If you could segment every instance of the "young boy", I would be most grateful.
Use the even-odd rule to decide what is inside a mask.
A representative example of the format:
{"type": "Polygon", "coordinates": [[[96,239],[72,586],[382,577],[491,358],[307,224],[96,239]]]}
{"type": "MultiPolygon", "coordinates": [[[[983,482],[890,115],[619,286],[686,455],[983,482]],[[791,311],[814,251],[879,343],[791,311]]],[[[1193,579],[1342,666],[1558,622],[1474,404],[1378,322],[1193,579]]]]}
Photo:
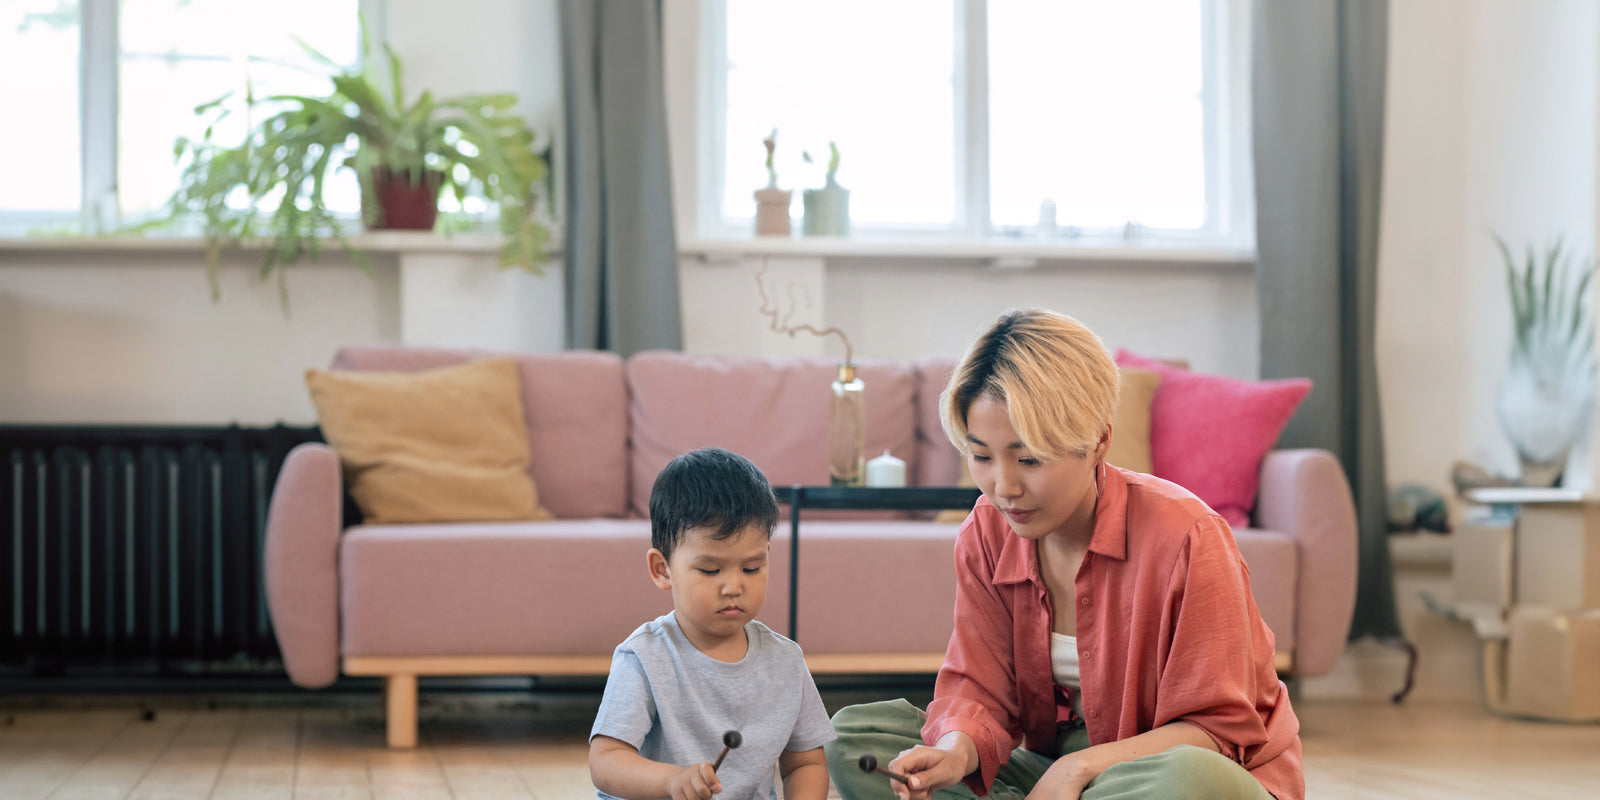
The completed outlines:
{"type": "Polygon", "coordinates": [[[832,727],[798,645],[754,620],[767,596],[769,538],[778,518],[778,503],[763,473],[746,458],[716,447],[677,456],[656,478],[650,500],[652,547],[646,556],[650,576],[657,586],[671,591],[675,611],[641,626],[616,648],[601,707],[591,732],[588,766],[600,798],[698,800],[775,799],[775,771],[782,776],[785,800],[824,800],[829,784],[823,745],[835,738],[832,727]],[[715,771],[712,767],[727,731],[739,731],[742,741],[715,771]]]}

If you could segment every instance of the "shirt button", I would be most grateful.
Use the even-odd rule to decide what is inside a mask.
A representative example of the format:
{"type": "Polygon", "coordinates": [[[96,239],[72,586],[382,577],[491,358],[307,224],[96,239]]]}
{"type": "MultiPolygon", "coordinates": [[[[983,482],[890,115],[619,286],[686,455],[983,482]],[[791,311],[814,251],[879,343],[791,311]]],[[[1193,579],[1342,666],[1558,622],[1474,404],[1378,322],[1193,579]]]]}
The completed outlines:
{"type": "Polygon", "coordinates": [[[1092,654],[1090,651],[1086,650],[1082,652],[1081,659],[1086,661],[1090,659],[1092,654]]]}
{"type": "Polygon", "coordinates": [[[1088,714],[1092,717],[1098,717],[1098,709],[1091,709],[1088,714]]]}
{"type": "Polygon", "coordinates": [[[1090,603],[1089,597],[1085,596],[1080,599],[1080,604],[1087,607],[1090,603]]]}

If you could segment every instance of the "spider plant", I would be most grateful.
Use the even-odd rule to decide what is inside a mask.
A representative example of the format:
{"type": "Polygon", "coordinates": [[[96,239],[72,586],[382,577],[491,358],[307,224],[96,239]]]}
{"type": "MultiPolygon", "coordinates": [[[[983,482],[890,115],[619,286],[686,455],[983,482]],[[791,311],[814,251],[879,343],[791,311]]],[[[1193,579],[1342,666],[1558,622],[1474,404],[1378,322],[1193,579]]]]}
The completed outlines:
{"type": "Polygon", "coordinates": [[[1560,239],[1541,258],[1530,244],[1524,259],[1518,259],[1507,244],[1496,235],[1496,242],[1502,254],[1511,304],[1513,339],[1509,362],[1497,396],[1496,412],[1522,463],[1521,483],[1533,486],[1549,486],[1561,478],[1571,449],[1591,426],[1595,396],[1594,323],[1589,294],[1594,271],[1593,264],[1564,252],[1560,239]]]}
{"type": "Polygon", "coordinates": [[[1531,244],[1520,263],[1504,240],[1496,234],[1495,240],[1504,260],[1511,305],[1514,336],[1512,354],[1513,359],[1554,358],[1555,365],[1563,369],[1591,369],[1594,333],[1592,318],[1586,299],[1594,271],[1593,264],[1585,263],[1563,252],[1563,243],[1559,238],[1540,260],[1531,244]]]}

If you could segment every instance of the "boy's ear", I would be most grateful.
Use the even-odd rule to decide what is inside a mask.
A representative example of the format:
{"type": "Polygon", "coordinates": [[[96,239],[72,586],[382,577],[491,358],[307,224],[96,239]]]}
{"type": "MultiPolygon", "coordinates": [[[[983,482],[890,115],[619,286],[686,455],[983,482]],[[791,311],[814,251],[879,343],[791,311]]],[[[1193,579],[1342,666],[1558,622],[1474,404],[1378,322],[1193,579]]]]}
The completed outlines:
{"type": "Polygon", "coordinates": [[[647,568],[654,583],[659,589],[670,589],[672,585],[666,557],[658,549],[652,548],[647,552],[647,568]]]}

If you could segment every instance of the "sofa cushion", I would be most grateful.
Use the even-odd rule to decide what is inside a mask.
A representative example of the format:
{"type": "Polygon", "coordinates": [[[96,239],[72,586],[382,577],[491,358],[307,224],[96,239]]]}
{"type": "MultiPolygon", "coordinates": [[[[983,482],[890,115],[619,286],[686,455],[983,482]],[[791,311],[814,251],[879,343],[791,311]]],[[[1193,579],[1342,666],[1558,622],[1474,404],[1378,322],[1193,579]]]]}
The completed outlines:
{"type": "Polygon", "coordinates": [[[551,515],[538,505],[535,485],[528,475],[529,454],[516,365],[509,359],[497,359],[413,372],[350,373],[307,370],[306,379],[324,434],[339,456],[350,492],[367,519],[377,522],[420,522],[543,519],[551,515]]]}
{"type": "MultiPolygon", "coordinates": [[[[960,525],[920,521],[803,521],[801,525],[798,628],[802,647],[808,655],[876,653],[945,653],[952,631],[955,590],[954,543],[960,525]]],[[[787,525],[774,540],[787,543],[787,525]]]]}
{"type": "MultiPolygon", "coordinates": [[[[529,473],[539,489],[541,503],[560,519],[580,519],[628,516],[628,404],[622,359],[614,353],[573,351],[552,355],[520,355],[515,357],[521,381],[522,403],[531,456],[529,473]]],[[[341,348],[334,360],[333,369],[395,371],[424,369],[492,357],[485,351],[420,348],[395,345],[366,345],[341,348]]]]}
{"type": "Polygon", "coordinates": [[[1151,412],[1153,400],[1161,381],[1160,372],[1124,367],[1119,369],[1121,382],[1118,405],[1113,420],[1112,443],[1105,457],[1106,462],[1132,471],[1150,474],[1153,469],[1151,438],[1151,412]]]}
{"type": "Polygon", "coordinates": [[[959,359],[959,355],[940,354],[924,356],[915,360],[912,365],[915,381],[916,457],[920,468],[913,473],[915,486],[957,486],[963,471],[959,452],[952,446],[942,427],[940,404],[940,396],[948,384],[959,359]]]}
{"type": "Polygon", "coordinates": [[[345,656],[584,654],[608,653],[642,623],[672,609],[671,596],[651,583],[645,566],[650,537],[647,521],[594,519],[527,523],[496,523],[351,527],[341,539],[339,560],[342,622],[342,651],[345,656]]]}
{"type": "MultiPolygon", "coordinates": [[[[647,516],[649,498],[655,477],[675,455],[702,447],[719,446],[744,455],[762,469],[774,487],[829,484],[826,439],[829,387],[837,374],[837,361],[825,358],[766,358],[650,351],[629,358],[626,375],[631,396],[632,502],[634,512],[647,516]]],[[[856,372],[865,385],[867,458],[888,451],[907,461],[908,476],[916,471],[912,370],[904,363],[887,359],[858,359],[856,372]]]]}
{"type": "Polygon", "coordinates": [[[1273,448],[1281,431],[1311,388],[1309,379],[1282,379],[1253,382],[1217,375],[1190,372],[1120,349],[1116,356],[1118,364],[1161,372],[1162,380],[1152,404],[1151,438],[1154,475],[1179,484],[1195,494],[1235,527],[1246,527],[1255,501],[1262,459],[1273,448]]]}

